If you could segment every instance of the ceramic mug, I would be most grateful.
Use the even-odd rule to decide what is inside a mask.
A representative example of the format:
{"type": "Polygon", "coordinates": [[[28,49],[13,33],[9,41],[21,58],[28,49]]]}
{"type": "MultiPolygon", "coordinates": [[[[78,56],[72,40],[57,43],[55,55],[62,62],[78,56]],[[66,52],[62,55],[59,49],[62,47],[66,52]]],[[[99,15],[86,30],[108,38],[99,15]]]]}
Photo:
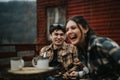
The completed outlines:
{"type": "Polygon", "coordinates": [[[49,59],[48,58],[40,57],[34,57],[32,60],[32,65],[37,68],[40,69],[48,69],[49,65],[49,59]]]}
{"type": "Polygon", "coordinates": [[[24,67],[24,60],[20,57],[12,57],[10,60],[11,71],[12,70],[19,70],[24,67]]]}

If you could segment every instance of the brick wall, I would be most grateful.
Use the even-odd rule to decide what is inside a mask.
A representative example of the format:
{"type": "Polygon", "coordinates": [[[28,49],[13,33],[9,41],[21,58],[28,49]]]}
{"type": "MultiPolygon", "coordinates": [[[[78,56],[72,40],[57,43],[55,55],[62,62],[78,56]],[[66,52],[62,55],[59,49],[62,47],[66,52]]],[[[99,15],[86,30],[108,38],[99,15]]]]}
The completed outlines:
{"type": "Polygon", "coordinates": [[[90,24],[90,25],[96,32],[97,33],[103,36],[106,36],[111,38],[120,44],[120,34],[119,36],[120,32],[120,9],[119,11],[120,7],[120,1],[118,0],[115,1],[111,0],[90,0],[92,1],[84,0],[70,0],[69,2],[68,0],[67,11],[67,18],[73,15],[79,14],[77,15],[82,15],[87,19],[90,24]]]}
{"type": "Polygon", "coordinates": [[[106,36],[111,38],[120,44],[120,13],[120,0],[90,0],[91,1],[85,0],[37,0],[37,39],[38,43],[43,44],[43,46],[47,44],[48,44],[47,37],[46,39],[47,31],[47,26],[46,28],[47,24],[46,9],[46,7],[53,6],[65,5],[66,7],[66,18],[68,18],[73,15],[77,15],[78,14],[83,16],[87,19],[90,24],[90,25],[96,32],[97,33],[103,36],[106,36]]]}
{"type": "Polygon", "coordinates": [[[42,46],[39,46],[40,48],[45,45],[50,43],[47,41],[47,29],[46,31],[47,27],[47,23],[46,10],[47,7],[58,6],[60,6],[65,5],[66,1],[67,0],[37,0],[37,40],[39,44],[42,44],[42,46]]]}

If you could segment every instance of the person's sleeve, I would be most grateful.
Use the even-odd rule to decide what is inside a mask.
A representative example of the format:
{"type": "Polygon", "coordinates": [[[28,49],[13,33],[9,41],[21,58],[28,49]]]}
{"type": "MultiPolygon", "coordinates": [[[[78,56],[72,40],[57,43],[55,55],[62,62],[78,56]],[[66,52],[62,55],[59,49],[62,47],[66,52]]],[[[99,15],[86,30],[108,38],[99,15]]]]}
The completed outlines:
{"type": "Polygon", "coordinates": [[[74,68],[78,71],[84,70],[82,69],[86,66],[78,59],[78,53],[76,52],[78,52],[76,47],[74,47],[73,50],[74,51],[73,56],[73,62],[74,68]]]}
{"type": "Polygon", "coordinates": [[[102,45],[102,50],[105,54],[109,54],[110,56],[111,57],[118,63],[120,64],[120,47],[115,41],[111,40],[107,40],[103,42],[102,45]]]}
{"type": "Polygon", "coordinates": [[[45,47],[41,48],[41,50],[39,52],[39,56],[43,56],[44,51],[45,47]]]}
{"type": "Polygon", "coordinates": [[[89,69],[85,66],[84,66],[82,71],[80,71],[79,70],[78,75],[80,78],[89,73],[89,69]]]}

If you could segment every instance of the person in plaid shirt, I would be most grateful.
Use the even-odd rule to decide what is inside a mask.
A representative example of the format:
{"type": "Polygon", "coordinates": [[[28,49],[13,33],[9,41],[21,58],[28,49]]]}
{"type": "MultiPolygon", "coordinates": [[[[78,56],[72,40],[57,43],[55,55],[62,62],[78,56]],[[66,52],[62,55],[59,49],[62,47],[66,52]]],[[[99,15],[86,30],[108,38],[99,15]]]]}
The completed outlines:
{"type": "Polygon", "coordinates": [[[65,26],[61,24],[52,24],[50,27],[50,31],[49,29],[50,34],[51,44],[47,46],[44,46],[40,51],[40,56],[47,57],[49,58],[49,66],[52,67],[56,67],[60,68],[57,72],[56,70],[56,74],[52,76],[50,76],[44,80],[70,80],[71,78],[70,76],[69,78],[69,73],[73,71],[80,70],[82,71],[85,66],[79,61],[78,56],[77,49],[74,45],[70,44],[67,44],[65,41],[65,35],[66,29],[65,31],[65,26]]]}
{"type": "MultiPolygon", "coordinates": [[[[87,66],[88,66],[89,70],[89,79],[92,80],[115,80],[120,79],[120,47],[116,42],[111,39],[106,37],[102,37],[98,35],[92,30],[87,22],[84,18],[85,17],[78,15],[76,15],[69,18],[66,23],[66,33],[67,41],[70,43],[75,44],[73,45],[77,46],[79,55],[78,55],[80,60],[87,66]]],[[[71,76],[79,76],[79,72],[75,71],[73,71],[72,73],[71,71],[71,76]]]]}

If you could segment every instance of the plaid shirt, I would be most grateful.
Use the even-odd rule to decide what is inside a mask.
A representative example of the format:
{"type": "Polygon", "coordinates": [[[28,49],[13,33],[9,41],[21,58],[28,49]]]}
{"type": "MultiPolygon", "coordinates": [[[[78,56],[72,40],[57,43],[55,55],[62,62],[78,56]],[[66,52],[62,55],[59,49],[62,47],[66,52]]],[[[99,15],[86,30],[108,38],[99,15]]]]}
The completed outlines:
{"type": "MultiPolygon", "coordinates": [[[[98,67],[101,65],[110,63],[114,64],[115,63],[111,62],[114,61],[119,64],[120,64],[120,48],[118,44],[114,41],[108,38],[101,37],[94,35],[92,36],[91,37],[88,44],[88,48],[85,48],[87,53],[88,59],[87,58],[88,63],[88,67],[89,67],[91,71],[96,70],[98,70],[98,67]],[[110,59],[113,60],[111,61],[110,60],[110,59]]],[[[104,76],[106,73],[103,73],[104,76]]],[[[120,72],[120,67],[119,70],[120,72]]],[[[100,70],[103,71],[105,70],[100,70]]]]}
{"type": "MultiPolygon", "coordinates": [[[[71,44],[64,43],[63,45],[59,50],[57,54],[58,54],[58,60],[57,58],[58,62],[60,62],[62,64],[63,68],[61,66],[61,69],[58,74],[60,76],[62,76],[67,79],[68,78],[67,75],[68,73],[74,70],[82,70],[83,66],[83,64],[79,61],[76,47],[71,44]]],[[[53,49],[53,44],[51,44],[51,45],[43,47],[40,52],[40,56],[43,56],[44,52],[46,52],[46,56],[49,57],[49,62],[51,62],[53,58],[54,53],[52,52],[56,49],[54,47],[53,49]]]]}

